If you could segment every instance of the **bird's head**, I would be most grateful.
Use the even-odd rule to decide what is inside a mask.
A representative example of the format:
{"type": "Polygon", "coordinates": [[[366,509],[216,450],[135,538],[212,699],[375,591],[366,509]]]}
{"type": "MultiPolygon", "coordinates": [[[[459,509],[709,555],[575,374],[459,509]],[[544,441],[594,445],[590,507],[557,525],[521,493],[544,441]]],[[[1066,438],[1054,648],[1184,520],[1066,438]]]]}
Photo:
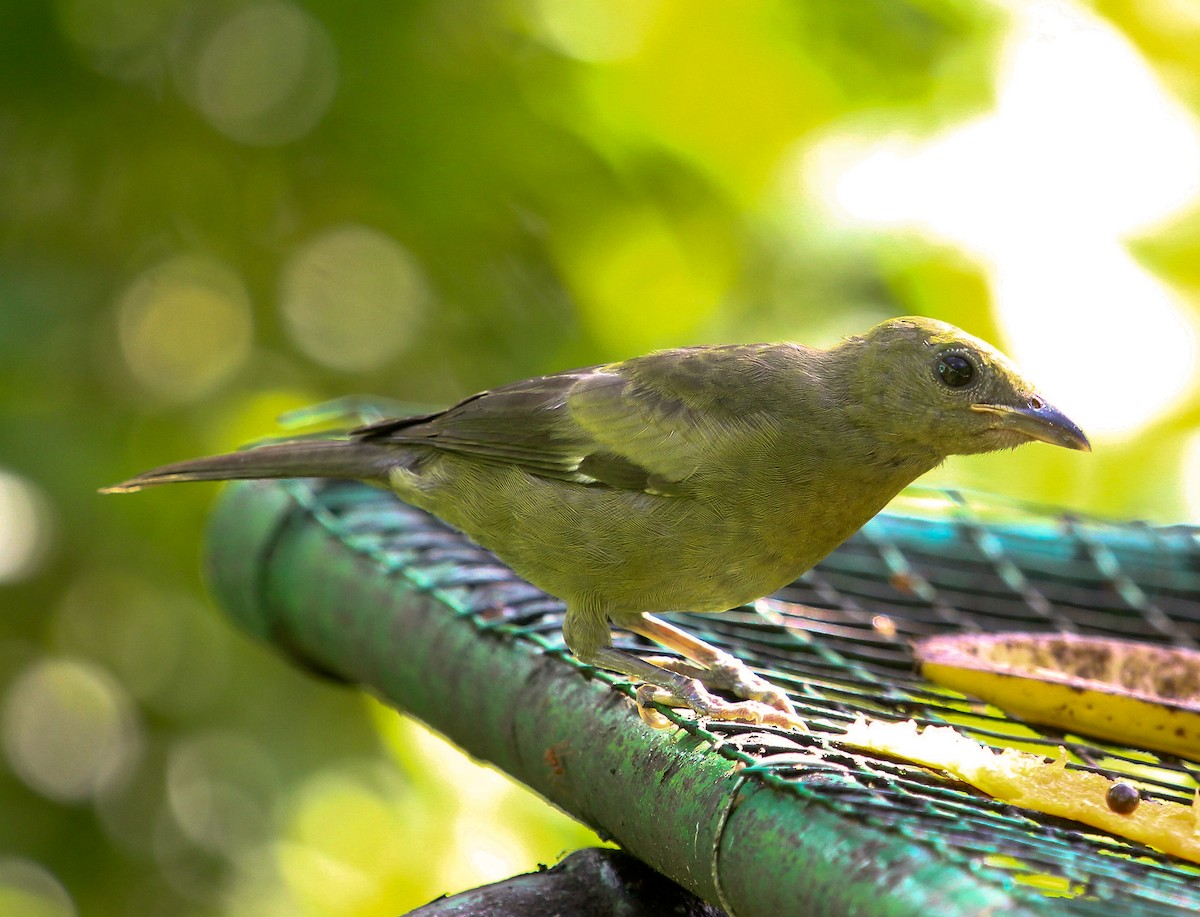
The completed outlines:
{"type": "Polygon", "coordinates": [[[864,404],[892,436],[920,440],[942,456],[988,452],[1038,441],[1077,450],[1090,451],[1090,443],[1078,426],[1039,394],[1020,374],[1010,360],[988,344],[946,323],[922,317],[905,317],[882,322],[860,337],[848,339],[840,349],[853,365],[854,390],[864,399],[864,404]]]}

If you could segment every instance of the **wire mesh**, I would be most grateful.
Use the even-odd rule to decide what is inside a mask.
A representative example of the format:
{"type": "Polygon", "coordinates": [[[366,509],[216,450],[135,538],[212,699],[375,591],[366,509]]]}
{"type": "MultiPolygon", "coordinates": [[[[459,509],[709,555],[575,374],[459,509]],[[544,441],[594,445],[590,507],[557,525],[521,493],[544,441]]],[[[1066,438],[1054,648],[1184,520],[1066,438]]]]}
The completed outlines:
{"type": "MultiPolygon", "coordinates": [[[[1200,548],[1195,527],[1111,523],[958,492],[914,488],[806,575],[768,601],[717,615],[673,615],[683,627],[732,652],[789,692],[813,732],[807,737],[739,724],[699,724],[672,712],[672,719],[742,765],[741,776],[816,800],[846,818],[929,846],[966,870],[1000,874],[1030,890],[1070,899],[1073,914],[1180,914],[1200,909],[1200,867],[1095,829],[1002,803],[923,767],[847,751],[813,755],[810,746],[838,736],[857,715],[953,726],[985,744],[1056,755],[1060,745],[1068,751],[1068,766],[1135,781],[1144,795],[1190,805],[1200,777],[1200,763],[1015,721],[996,708],[924,681],[916,672],[909,641],[929,635],[968,631],[1062,631],[1194,646],[1200,633],[1200,548]]],[[[378,491],[335,484],[318,492],[296,489],[318,523],[483,629],[496,630],[577,665],[561,643],[562,603],[517,579],[489,553],[436,524],[413,524],[413,511],[378,491]]],[[[630,635],[618,635],[619,646],[661,655],[630,635]]],[[[628,694],[632,688],[614,675],[593,673],[628,694]]]]}

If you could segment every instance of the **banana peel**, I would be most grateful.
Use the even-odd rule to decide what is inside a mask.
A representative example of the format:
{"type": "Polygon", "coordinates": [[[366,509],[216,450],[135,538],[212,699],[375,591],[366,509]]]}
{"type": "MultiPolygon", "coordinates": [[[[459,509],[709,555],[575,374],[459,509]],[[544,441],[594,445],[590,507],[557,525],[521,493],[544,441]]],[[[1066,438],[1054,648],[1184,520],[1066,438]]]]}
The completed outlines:
{"type": "Polygon", "coordinates": [[[1165,752],[1200,762],[1200,652],[1133,641],[1062,634],[1009,633],[994,635],[952,635],[933,637],[915,643],[914,650],[924,676],[933,682],[982,699],[1021,719],[1146,750],[1165,752]]]}

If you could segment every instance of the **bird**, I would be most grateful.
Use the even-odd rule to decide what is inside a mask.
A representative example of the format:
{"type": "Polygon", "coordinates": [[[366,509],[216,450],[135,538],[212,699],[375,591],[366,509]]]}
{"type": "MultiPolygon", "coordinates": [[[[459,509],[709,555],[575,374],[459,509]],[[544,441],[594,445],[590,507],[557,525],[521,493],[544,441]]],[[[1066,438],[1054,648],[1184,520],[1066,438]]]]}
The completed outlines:
{"type": "Polygon", "coordinates": [[[1009,359],[987,343],[941,320],[912,316],[890,319],[824,350],[792,342],[708,345],[663,350],[625,360],[546,375],[478,392],[443,410],[368,423],[331,438],[286,440],[158,467],[101,491],[114,494],[172,482],[272,478],[358,479],[390,489],[404,502],[428,511],[490,550],[522,577],[565,603],[563,640],[579,661],[639,681],[634,701],[649,725],[670,726],[655,704],[692,710],[700,718],[762,724],[801,731],[807,728],[786,693],[737,659],[658,616],[668,611],[719,612],[754,602],[798,578],[873,517],[906,486],[953,455],[996,452],[1034,441],[1083,452],[1092,449],[1083,431],[1028,383],[1009,359]],[[613,626],[642,636],[679,655],[642,657],[612,645],[613,626]]]}

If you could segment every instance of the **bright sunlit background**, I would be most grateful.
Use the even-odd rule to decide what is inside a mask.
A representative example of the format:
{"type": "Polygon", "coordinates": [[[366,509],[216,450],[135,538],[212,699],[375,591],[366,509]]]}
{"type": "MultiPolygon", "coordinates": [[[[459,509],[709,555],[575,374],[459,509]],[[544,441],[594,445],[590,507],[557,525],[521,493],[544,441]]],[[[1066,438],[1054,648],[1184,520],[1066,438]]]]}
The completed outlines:
{"type": "Polygon", "coordinates": [[[1174,521],[1200,518],[1200,6],[1193,0],[869,0],[850,4],[810,0],[441,0],[364,4],[325,0],[60,0],[0,5],[0,813],[0,915],[395,915],[446,893],[534,868],[596,838],[415,724],[352,691],[320,682],[234,631],[204,593],[198,562],[214,486],[196,486],[118,499],[94,489],[160,462],[233,447],[273,433],[278,414],[338,395],[363,392],[437,403],[516,378],[693,342],[787,338],[824,345],[891,315],[920,312],[954,322],[1002,347],[1094,438],[1091,456],[1043,447],[948,462],[936,480],[1112,516],[1174,521]]]}

